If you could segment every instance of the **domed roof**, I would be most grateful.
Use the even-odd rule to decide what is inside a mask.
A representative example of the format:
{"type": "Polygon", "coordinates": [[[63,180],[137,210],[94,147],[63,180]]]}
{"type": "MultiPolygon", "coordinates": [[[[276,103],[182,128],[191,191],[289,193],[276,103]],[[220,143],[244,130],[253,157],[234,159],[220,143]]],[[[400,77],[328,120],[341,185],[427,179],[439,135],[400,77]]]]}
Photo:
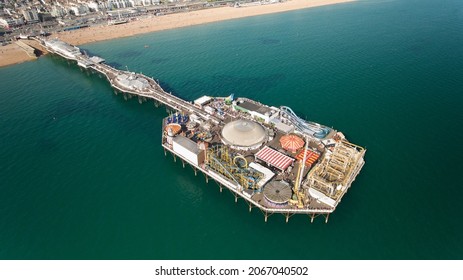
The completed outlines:
{"type": "Polygon", "coordinates": [[[270,202],[274,204],[286,204],[290,199],[292,194],[292,190],[288,184],[281,181],[272,181],[264,187],[263,193],[265,198],[270,202]]]}
{"type": "Polygon", "coordinates": [[[225,125],[222,130],[222,139],[224,143],[230,145],[235,146],[248,147],[252,147],[260,145],[267,140],[267,135],[265,129],[259,124],[255,122],[248,120],[243,119],[239,119],[231,122],[225,125]]]}

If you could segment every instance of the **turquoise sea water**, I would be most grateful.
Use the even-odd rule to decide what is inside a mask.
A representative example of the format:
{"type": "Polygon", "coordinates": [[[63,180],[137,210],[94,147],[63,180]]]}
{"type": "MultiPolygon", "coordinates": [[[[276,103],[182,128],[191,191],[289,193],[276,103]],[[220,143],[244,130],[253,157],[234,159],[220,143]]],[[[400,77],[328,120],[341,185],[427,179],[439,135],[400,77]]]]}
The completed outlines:
{"type": "Polygon", "coordinates": [[[293,216],[287,225],[283,216],[271,216],[267,224],[256,208],[250,214],[244,202],[235,203],[231,193],[220,193],[217,185],[204,179],[164,154],[160,145],[161,119],[166,115],[165,108],[155,108],[151,102],[140,104],[134,99],[128,101],[114,95],[106,80],[87,73],[59,58],[47,56],[32,62],[0,69],[0,259],[461,259],[463,255],[461,198],[463,194],[463,182],[461,178],[463,99],[463,1],[455,0],[372,0],[222,22],[81,46],[89,52],[106,58],[108,63],[153,76],[166,88],[184,99],[191,100],[205,94],[223,96],[230,94],[252,98],[270,105],[286,105],[307,118],[342,130],[352,142],[367,147],[366,165],[326,225],[321,217],[311,224],[307,216],[293,216]]]}

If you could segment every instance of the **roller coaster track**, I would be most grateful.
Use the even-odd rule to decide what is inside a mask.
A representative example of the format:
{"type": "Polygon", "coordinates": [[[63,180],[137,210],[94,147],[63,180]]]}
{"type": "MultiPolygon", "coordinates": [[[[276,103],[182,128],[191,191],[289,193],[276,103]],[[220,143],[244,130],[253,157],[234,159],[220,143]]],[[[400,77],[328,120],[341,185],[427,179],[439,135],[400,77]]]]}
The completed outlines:
{"type": "Polygon", "coordinates": [[[289,120],[297,129],[306,134],[311,135],[317,138],[321,139],[325,137],[330,131],[330,129],[321,125],[317,123],[307,121],[297,116],[295,112],[290,108],[286,106],[280,106],[282,116],[289,120]]]}
{"type": "MultiPolygon", "coordinates": [[[[209,167],[212,169],[221,173],[235,182],[239,185],[245,188],[255,188],[258,180],[262,177],[259,172],[253,173],[249,169],[245,168],[241,168],[236,166],[232,166],[224,165],[223,162],[214,155],[210,155],[209,167]]],[[[239,158],[246,160],[243,156],[238,156],[239,158]]]]}
{"type": "MultiPolygon", "coordinates": [[[[236,177],[232,175],[226,167],[222,164],[220,160],[218,160],[215,156],[211,155],[210,157],[214,162],[214,163],[219,165],[230,179],[231,179],[236,183],[239,185],[242,185],[234,178],[236,177]]],[[[211,168],[214,169],[213,166],[210,165],[211,168]]],[[[217,170],[215,171],[219,171],[219,172],[221,171],[217,170]]]]}

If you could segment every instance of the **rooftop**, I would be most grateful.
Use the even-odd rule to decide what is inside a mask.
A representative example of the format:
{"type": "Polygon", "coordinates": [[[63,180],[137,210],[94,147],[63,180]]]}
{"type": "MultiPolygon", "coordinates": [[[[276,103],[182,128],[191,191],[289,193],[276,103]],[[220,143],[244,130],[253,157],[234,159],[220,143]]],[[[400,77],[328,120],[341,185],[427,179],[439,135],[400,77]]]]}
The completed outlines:
{"type": "Polygon", "coordinates": [[[223,127],[222,132],[222,139],[226,144],[234,146],[247,147],[252,147],[259,146],[267,140],[267,134],[264,128],[259,124],[253,121],[242,119],[238,119],[227,124],[223,127]]]}

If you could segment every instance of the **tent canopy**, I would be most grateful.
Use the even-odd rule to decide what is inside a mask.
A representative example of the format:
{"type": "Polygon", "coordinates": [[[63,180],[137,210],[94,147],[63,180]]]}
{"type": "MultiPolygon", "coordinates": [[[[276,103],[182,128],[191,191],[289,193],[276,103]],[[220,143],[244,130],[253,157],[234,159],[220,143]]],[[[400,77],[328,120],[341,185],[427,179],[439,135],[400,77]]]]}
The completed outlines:
{"type": "Polygon", "coordinates": [[[294,161],[294,159],[267,146],[266,146],[260,150],[255,156],[257,158],[267,163],[268,165],[273,166],[281,170],[286,170],[294,161]]]}
{"type": "Polygon", "coordinates": [[[305,143],[303,139],[298,136],[293,134],[288,134],[290,135],[285,135],[281,137],[280,141],[280,145],[281,145],[283,149],[293,152],[294,152],[304,146],[305,143]]]}

